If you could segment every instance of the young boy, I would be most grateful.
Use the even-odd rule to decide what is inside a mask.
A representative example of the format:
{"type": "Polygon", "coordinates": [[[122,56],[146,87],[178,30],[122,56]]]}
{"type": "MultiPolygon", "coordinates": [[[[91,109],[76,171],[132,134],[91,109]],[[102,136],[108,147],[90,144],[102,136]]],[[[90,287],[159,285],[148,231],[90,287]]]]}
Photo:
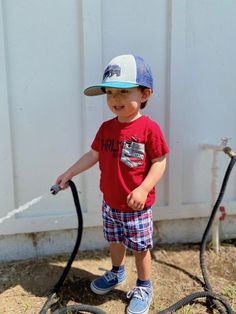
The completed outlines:
{"type": "Polygon", "coordinates": [[[58,177],[57,182],[64,189],[67,185],[67,181],[99,162],[101,172],[100,187],[104,197],[102,211],[104,235],[109,244],[112,265],[112,269],[91,283],[91,290],[97,294],[104,294],[125,281],[125,258],[126,248],[134,252],[137,271],[137,277],[136,287],[127,293],[127,297],[131,299],[127,310],[127,314],[147,314],[152,299],[151,268],[151,259],[150,250],[153,245],[152,237],[153,227],[151,207],[155,200],[155,186],[164,173],[166,165],[166,155],[169,151],[161,130],[159,126],[149,118],[141,113],[152,93],[153,87],[152,75],[149,67],[140,56],[128,55],[122,55],[112,59],[105,70],[102,83],[85,89],[85,95],[90,96],[106,94],[108,107],[114,113],[116,117],[102,124],[91,146],[91,150],[86,153],[64,173],[58,177]]]}

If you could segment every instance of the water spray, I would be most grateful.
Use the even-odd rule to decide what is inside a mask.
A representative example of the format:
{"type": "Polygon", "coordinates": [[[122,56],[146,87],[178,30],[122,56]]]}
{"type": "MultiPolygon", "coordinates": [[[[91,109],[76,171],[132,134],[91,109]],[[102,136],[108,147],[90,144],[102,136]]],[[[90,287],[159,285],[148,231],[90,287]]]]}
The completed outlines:
{"type": "Polygon", "coordinates": [[[57,184],[56,184],[52,186],[49,194],[48,192],[40,196],[35,198],[28,202],[23,205],[21,205],[17,208],[11,211],[5,216],[1,218],[0,219],[0,224],[4,222],[5,220],[9,219],[17,214],[21,213],[42,200],[47,196],[51,194],[55,195],[60,191],[63,189],[57,184]]]}
{"type": "Polygon", "coordinates": [[[42,195],[38,197],[37,197],[30,201],[9,212],[7,215],[1,218],[0,219],[0,224],[4,222],[5,220],[9,219],[17,214],[22,212],[26,210],[30,207],[36,204],[48,195],[48,193],[46,193],[42,195]]]}

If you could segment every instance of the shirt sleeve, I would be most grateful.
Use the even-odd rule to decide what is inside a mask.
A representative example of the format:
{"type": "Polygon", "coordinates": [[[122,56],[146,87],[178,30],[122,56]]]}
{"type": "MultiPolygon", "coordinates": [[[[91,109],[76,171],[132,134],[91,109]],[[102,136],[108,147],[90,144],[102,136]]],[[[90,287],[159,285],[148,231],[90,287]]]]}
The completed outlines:
{"type": "Polygon", "coordinates": [[[151,121],[151,122],[148,129],[147,138],[147,152],[150,157],[151,160],[162,157],[163,156],[169,153],[169,149],[161,129],[159,125],[153,121],[151,121]]]}

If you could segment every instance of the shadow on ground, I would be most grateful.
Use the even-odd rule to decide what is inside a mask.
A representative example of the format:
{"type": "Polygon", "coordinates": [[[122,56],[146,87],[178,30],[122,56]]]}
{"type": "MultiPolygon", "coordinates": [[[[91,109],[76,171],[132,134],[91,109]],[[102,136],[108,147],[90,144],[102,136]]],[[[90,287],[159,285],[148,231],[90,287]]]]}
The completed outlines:
{"type": "MultiPolygon", "coordinates": [[[[43,297],[47,298],[52,292],[55,285],[58,281],[66,265],[68,256],[59,256],[54,258],[47,258],[17,262],[4,263],[0,264],[0,294],[15,287],[20,286],[31,295],[38,297],[43,297]]],[[[118,289],[110,292],[109,295],[102,295],[98,297],[90,290],[90,282],[98,276],[86,270],[74,267],[72,267],[61,288],[58,294],[59,300],[58,304],[61,306],[66,306],[70,300],[79,303],[88,304],[94,306],[99,306],[108,300],[118,300],[121,302],[126,303],[126,292],[118,289]]],[[[99,259],[93,256],[95,269],[99,270],[101,265],[100,259],[105,256],[106,252],[100,251],[99,259]]],[[[91,252],[85,253],[81,252],[75,263],[80,262],[85,258],[85,262],[89,258],[89,254],[95,254],[91,252]]]]}

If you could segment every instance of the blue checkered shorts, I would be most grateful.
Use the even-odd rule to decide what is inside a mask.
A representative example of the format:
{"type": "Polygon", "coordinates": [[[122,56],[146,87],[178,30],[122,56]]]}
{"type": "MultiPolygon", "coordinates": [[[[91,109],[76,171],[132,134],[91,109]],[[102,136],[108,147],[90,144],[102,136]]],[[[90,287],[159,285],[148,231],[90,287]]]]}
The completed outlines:
{"type": "Polygon", "coordinates": [[[143,210],[139,211],[129,212],[122,212],[118,210],[111,208],[103,201],[102,213],[103,221],[103,226],[104,236],[106,240],[110,243],[121,243],[128,249],[135,251],[145,251],[148,249],[153,247],[153,238],[152,240],[153,228],[152,211],[151,207],[148,207],[143,210]]]}

